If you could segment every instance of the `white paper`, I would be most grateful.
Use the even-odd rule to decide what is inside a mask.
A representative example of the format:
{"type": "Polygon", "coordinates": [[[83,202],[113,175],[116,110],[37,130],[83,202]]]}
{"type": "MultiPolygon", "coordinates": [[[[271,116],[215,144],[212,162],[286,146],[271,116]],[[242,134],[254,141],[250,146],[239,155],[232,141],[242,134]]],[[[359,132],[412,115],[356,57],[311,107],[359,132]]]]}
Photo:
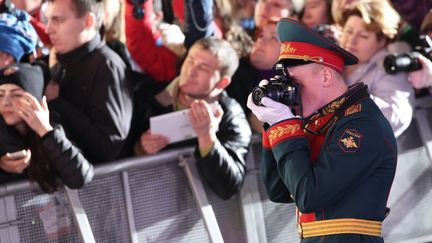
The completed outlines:
{"type": "MultiPolygon", "coordinates": [[[[160,134],[165,136],[169,139],[169,143],[173,143],[197,137],[193,129],[190,121],[188,115],[189,109],[185,109],[183,110],[177,111],[152,117],[150,117],[150,129],[152,134],[160,134]]],[[[217,103],[210,103],[210,109],[215,113],[218,105],[217,103]]]]}

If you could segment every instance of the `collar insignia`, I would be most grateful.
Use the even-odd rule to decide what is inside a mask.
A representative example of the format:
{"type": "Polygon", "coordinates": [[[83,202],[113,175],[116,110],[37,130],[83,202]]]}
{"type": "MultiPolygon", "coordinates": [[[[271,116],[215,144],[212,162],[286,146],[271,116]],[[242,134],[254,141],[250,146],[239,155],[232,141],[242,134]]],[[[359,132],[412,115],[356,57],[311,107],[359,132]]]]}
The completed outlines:
{"type": "Polygon", "coordinates": [[[354,105],[353,105],[347,108],[344,113],[346,113],[343,115],[348,116],[350,115],[361,111],[361,104],[356,104],[354,105]]]}

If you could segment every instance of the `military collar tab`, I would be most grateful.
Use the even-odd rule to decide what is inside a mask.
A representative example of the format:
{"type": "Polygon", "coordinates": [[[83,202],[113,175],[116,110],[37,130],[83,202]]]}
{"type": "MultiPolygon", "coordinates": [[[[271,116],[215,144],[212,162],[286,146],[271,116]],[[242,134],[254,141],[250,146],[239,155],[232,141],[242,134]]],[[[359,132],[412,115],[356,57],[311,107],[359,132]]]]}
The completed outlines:
{"type": "Polygon", "coordinates": [[[353,85],[349,87],[347,92],[346,92],[342,95],[318,110],[317,113],[321,114],[322,116],[326,116],[333,113],[339,109],[348,99],[351,100],[357,94],[361,91],[364,90],[364,92],[368,92],[367,90],[367,86],[363,83],[359,83],[353,85]]]}

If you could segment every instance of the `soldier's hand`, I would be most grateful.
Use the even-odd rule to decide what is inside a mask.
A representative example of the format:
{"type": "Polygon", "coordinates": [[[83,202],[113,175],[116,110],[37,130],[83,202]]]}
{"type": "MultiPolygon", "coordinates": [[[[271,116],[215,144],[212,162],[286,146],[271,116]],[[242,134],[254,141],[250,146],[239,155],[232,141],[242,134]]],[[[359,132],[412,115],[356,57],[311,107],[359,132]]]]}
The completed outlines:
{"type": "Polygon", "coordinates": [[[292,112],[290,107],[266,97],[264,97],[260,100],[263,106],[258,106],[253,102],[251,93],[248,97],[247,105],[252,111],[255,115],[260,121],[268,123],[270,126],[280,121],[293,118],[295,117],[292,112]]]}

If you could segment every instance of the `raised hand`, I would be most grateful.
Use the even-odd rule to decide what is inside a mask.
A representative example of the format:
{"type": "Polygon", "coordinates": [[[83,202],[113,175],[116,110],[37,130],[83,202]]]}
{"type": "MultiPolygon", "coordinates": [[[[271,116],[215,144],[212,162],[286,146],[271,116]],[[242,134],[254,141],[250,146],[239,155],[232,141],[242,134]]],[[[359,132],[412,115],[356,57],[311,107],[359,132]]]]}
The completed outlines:
{"type": "Polygon", "coordinates": [[[49,121],[49,112],[45,95],[42,99],[40,103],[37,99],[30,94],[25,92],[21,98],[14,105],[18,112],[20,116],[27,124],[27,125],[41,137],[53,129],[49,121]]]}
{"type": "Polygon", "coordinates": [[[216,139],[216,132],[219,126],[219,124],[223,115],[223,111],[219,104],[214,114],[207,101],[202,100],[196,100],[191,103],[190,107],[189,118],[191,122],[192,126],[194,130],[197,135],[199,144],[204,147],[208,147],[213,144],[216,139]]]}

